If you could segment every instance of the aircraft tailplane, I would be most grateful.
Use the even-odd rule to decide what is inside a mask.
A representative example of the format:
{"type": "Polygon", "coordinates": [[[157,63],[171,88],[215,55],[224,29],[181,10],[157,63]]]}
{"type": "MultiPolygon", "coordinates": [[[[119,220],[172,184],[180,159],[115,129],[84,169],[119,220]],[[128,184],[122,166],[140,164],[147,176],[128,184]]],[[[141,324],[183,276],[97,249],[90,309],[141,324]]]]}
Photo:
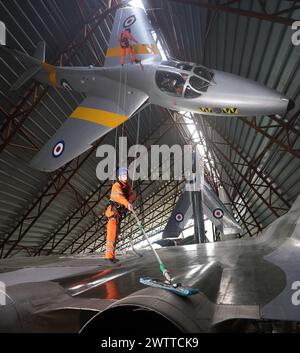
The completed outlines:
{"type": "Polygon", "coordinates": [[[28,70],[25,71],[13,85],[10,89],[13,91],[13,90],[17,90],[25,84],[35,76],[41,69],[41,64],[46,62],[45,61],[45,54],[46,46],[44,41],[37,43],[37,47],[34,53],[33,57],[28,56],[23,54],[24,53],[19,53],[16,55],[21,55],[20,59],[28,66],[29,66],[28,70]]]}
{"type": "Polygon", "coordinates": [[[39,66],[32,66],[20,76],[16,82],[11,86],[10,90],[13,91],[17,90],[25,84],[37,74],[41,69],[41,67],[39,66]]]}
{"type": "Polygon", "coordinates": [[[26,66],[26,70],[11,87],[10,90],[17,90],[25,84],[35,76],[42,68],[45,63],[45,42],[38,43],[37,47],[34,53],[33,57],[30,56],[20,51],[8,48],[6,45],[6,36],[5,32],[6,32],[5,24],[2,22],[0,22],[0,46],[1,50],[11,55],[15,58],[19,60],[26,66]]]}

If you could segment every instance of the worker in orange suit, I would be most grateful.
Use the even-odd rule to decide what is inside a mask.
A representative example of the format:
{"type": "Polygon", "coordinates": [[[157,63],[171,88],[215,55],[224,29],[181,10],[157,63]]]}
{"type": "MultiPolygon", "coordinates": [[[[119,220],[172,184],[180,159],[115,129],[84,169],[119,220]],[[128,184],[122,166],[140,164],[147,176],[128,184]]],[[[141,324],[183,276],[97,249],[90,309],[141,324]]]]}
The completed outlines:
{"type": "Polygon", "coordinates": [[[119,232],[120,224],[121,220],[126,216],[127,210],[132,211],[133,207],[132,202],[136,199],[136,195],[133,191],[128,179],[128,170],[122,167],[118,169],[117,178],[118,180],[113,184],[110,196],[109,204],[106,209],[105,214],[108,220],[107,225],[106,250],[104,258],[114,263],[119,261],[115,256],[115,248],[117,237],[119,232]]]}
{"type": "Polygon", "coordinates": [[[121,36],[119,40],[121,48],[121,65],[123,66],[125,62],[125,57],[128,53],[130,55],[132,62],[139,63],[141,63],[141,60],[138,60],[133,52],[132,46],[131,46],[129,41],[133,41],[133,42],[137,43],[137,41],[133,35],[131,33],[131,29],[129,28],[125,28],[121,34],[121,36]]]}

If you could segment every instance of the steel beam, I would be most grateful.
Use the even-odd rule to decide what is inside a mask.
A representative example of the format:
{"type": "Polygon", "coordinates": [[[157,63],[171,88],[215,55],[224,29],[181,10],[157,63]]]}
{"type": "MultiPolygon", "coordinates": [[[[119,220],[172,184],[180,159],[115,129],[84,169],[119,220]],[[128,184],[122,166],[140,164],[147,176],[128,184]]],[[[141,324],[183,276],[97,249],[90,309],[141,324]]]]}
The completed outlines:
{"type": "MultiPolygon", "coordinates": [[[[100,237],[100,240],[103,234],[103,241],[99,246],[99,247],[103,244],[105,243],[105,234],[106,222],[102,224],[102,225],[98,231],[93,232],[86,241],[86,242],[81,244],[74,250],[70,253],[75,253],[79,251],[80,248],[84,246],[84,250],[90,246],[95,240],[94,237],[97,236],[98,240],[100,237]],[[104,229],[103,233],[99,236],[99,231],[102,229],[104,229]]],[[[131,217],[126,224],[122,227],[121,231],[125,230],[125,232],[129,226],[130,228],[130,224],[134,224],[135,220],[135,219],[131,217]]],[[[145,220],[148,215],[152,215],[153,214],[153,210],[151,207],[148,213],[145,212],[145,220]]],[[[151,202],[152,206],[156,204],[161,200],[159,199],[154,202],[151,202]]],[[[104,220],[104,216],[103,215],[99,221],[98,220],[99,223],[104,220]]],[[[164,196],[166,196],[175,189],[173,188],[164,196]]],[[[169,184],[173,183],[175,181],[170,181],[169,184]]],[[[158,210],[161,206],[161,203],[158,207],[158,210]]],[[[140,216],[140,212],[138,212],[138,217],[140,216]]],[[[153,197],[152,195],[149,199],[150,199],[154,198],[153,197]]],[[[146,223],[143,225],[147,225],[147,221],[146,223]]],[[[63,254],[65,251],[64,249],[63,254]]],[[[97,238],[96,241],[98,241],[97,238]]],[[[177,188],[177,183],[176,186],[177,188]]]]}
{"type": "Polygon", "coordinates": [[[1,257],[3,256],[4,248],[10,238],[18,231],[18,237],[14,244],[7,252],[4,256],[4,258],[8,257],[11,253],[15,247],[25,236],[31,228],[45,211],[47,210],[50,205],[58,195],[61,190],[66,186],[73,176],[77,173],[79,169],[83,164],[91,155],[95,151],[98,146],[100,142],[94,146],[85,154],[84,158],[80,162],[78,157],[74,160],[66,165],[53,179],[46,187],[41,195],[34,202],[18,222],[7,235],[5,239],[1,244],[1,257]],[[62,177],[64,173],[68,176],[62,181],[62,177]],[[68,167],[72,165],[75,164],[74,168],[69,169],[68,167]],[[34,210],[36,211],[36,215],[34,216],[31,215],[34,210]],[[52,190],[54,186],[55,191],[52,190]]]}
{"type": "MultiPolygon", "coordinates": [[[[237,145],[236,145],[226,137],[223,135],[221,129],[215,123],[214,125],[210,123],[209,119],[206,119],[205,122],[208,126],[212,128],[226,143],[229,148],[234,151],[245,164],[244,165],[248,167],[248,169],[246,173],[244,173],[245,178],[248,174],[248,170],[252,170],[264,183],[270,191],[270,200],[271,198],[272,193],[277,195],[277,196],[286,207],[286,212],[291,206],[289,203],[284,197],[277,189],[276,187],[273,187],[272,182],[269,181],[267,176],[266,176],[257,168],[257,164],[254,164],[245,157],[239,150],[237,145]]],[[[248,180],[252,180],[253,176],[251,173],[248,180]]],[[[254,185],[253,182],[252,185],[254,185]]],[[[271,204],[271,199],[270,202],[271,204]]]]}
{"type": "MultiPolygon", "coordinates": [[[[266,11],[261,12],[246,10],[241,9],[220,4],[212,4],[211,2],[199,0],[168,0],[169,2],[173,2],[192,5],[202,7],[211,10],[224,12],[247,17],[283,24],[289,26],[291,26],[293,22],[297,21],[297,19],[290,18],[279,16],[275,14],[269,13],[264,12],[266,11]]],[[[291,12],[296,8],[292,7],[285,9],[285,12],[291,12]]]]}
{"type": "MultiPolygon", "coordinates": [[[[170,212],[171,209],[173,209],[173,205],[171,202],[171,205],[165,210],[161,212],[157,215],[153,217],[153,213],[158,210],[162,208],[161,204],[158,205],[153,211],[152,207],[147,214],[151,216],[150,219],[143,224],[144,228],[146,229],[149,223],[150,224],[154,221],[161,218],[165,211],[166,214],[170,212]]],[[[105,244],[105,238],[102,242],[92,249],[90,252],[94,252],[95,251],[103,245],[105,244]]],[[[134,218],[131,218],[130,222],[125,225],[125,232],[129,227],[129,223],[131,224],[132,222],[133,227],[136,223],[134,222],[136,222],[134,218]]],[[[140,233],[136,238],[132,239],[135,240],[143,235],[138,228],[131,234],[140,233]]],[[[168,194],[172,192],[177,187],[177,183],[168,193],[168,194]]],[[[158,203],[161,200],[156,200],[152,205],[152,206],[158,203]]],[[[174,181],[169,182],[173,184],[174,181]]],[[[164,208],[166,204],[164,204],[163,208],[164,208]]],[[[94,239],[93,241],[90,243],[93,243],[94,239]]]]}
{"type": "MultiPolygon", "coordinates": [[[[74,245],[82,236],[86,236],[86,231],[88,231],[92,228],[98,223],[98,224],[103,223],[101,227],[97,231],[97,232],[102,229],[106,226],[105,216],[103,215],[99,220],[95,222],[82,234],[77,237],[77,240],[73,241],[72,244],[68,245],[68,247],[63,250],[63,254],[71,245],[74,245]]],[[[90,239],[98,233],[94,232],[90,237],[77,248],[73,251],[71,249],[71,253],[77,252],[80,248],[81,246],[86,245],[86,242],[90,240],[90,239]]],[[[130,217],[132,218],[127,220],[129,221],[124,225],[124,227],[128,227],[133,221],[134,223],[134,218],[130,217]]],[[[153,196],[151,196],[147,199],[143,201],[145,206],[150,199],[152,200],[153,196]]],[[[161,198],[155,201],[151,201],[151,206],[152,206],[158,202],[163,198],[161,198]]],[[[144,218],[145,218],[149,215],[149,211],[148,213],[143,212],[144,218]]],[[[141,209],[139,209],[138,216],[141,216],[141,209]]],[[[169,185],[175,181],[171,180],[167,185],[169,185]]],[[[148,188],[151,184],[150,184],[146,187],[148,188]]],[[[163,186],[162,189],[166,187],[167,186],[163,186]]],[[[140,185],[144,183],[140,182],[140,185]]],[[[122,232],[124,228],[122,227],[122,232]]],[[[97,237],[101,237],[102,233],[101,235],[97,237]]],[[[155,199],[156,195],[154,195],[155,199]]],[[[162,196],[165,197],[166,195],[162,196]]],[[[104,233],[102,234],[105,234],[105,230],[104,233]]]]}
{"type": "MultiPolygon", "coordinates": [[[[36,97],[36,90],[40,87],[40,83],[33,83],[30,87],[28,91],[26,91],[23,97],[17,105],[13,107],[1,129],[1,135],[5,131],[7,132],[7,136],[4,137],[1,145],[0,146],[0,153],[4,150],[7,145],[11,142],[13,138],[23,125],[24,123],[40,102],[44,97],[48,91],[49,87],[43,88],[41,93],[36,97]],[[23,109],[30,99],[32,102],[30,109],[23,109]]],[[[95,19],[95,13],[88,19],[92,24],[95,20],[95,24],[90,30],[76,48],[68,57],[65,63],[69,63],[70,61],[78,52],[85,43],[95,31],[98,27],[100,22],[105,19],[105,17],[120,7],[124,6],[124,2],[106,10],[101,16],[95,19]]],[[[66,55],[67,52],[72,48],[72,44],[77,41],[78,36],[85,30],[86,23],[84,23],[83,26],[73,39],[69,42],[58,56],[53,62],[53,64],[59,63],[61,64],[62,55],[66,55]]]]}
{"type": "MultiPolygon", "coordinates": [[[[237,192],[240,198],[243,202],[244,206],[249,214],[250,214],[252,218],[255,223],[258,230],[262,232],[262,227],[261,227],[249,206],[246,201],[243,195],[237,187],[237,184],[232,178],[229,171],[226,169],[224,164],[220,163],[222,167],[222,170],[224,170],[228,177],[231,181],[233,186],[237,192]]],[[[219,150],[216,145],[214,145],[208,137],[205,130],[203,128],[202,132],[206,141],[206,143],[210,146],[210,150],[212,151],[213,158],[215,162],[215,166],[216,165],[217,155],[219,160],[220,153],[219,155],[220,148],[219,150]]],[[[250,231],[246,224],[246,222],[242,216],[241,218],[241,214],[233,202],[233,204],[241,219],[245,227],[250,234],[253,235],[250,231]]],[[[230,199],[230,194],[227,189],[224,182],[222,182],[222,184],[230,199]]],[[[221,176],[219,180],[222,180],[221,176]]]]}
{"type": "MultiPolygon", "coordinates": [[[[163,124],[159,124],[153,127],[145,139],[146,140],[142,143],[147,143],[152,140],[151,136],[156,134],[156,132],[160,131],[160,134],[158,138],[156,137],[154,141],[155,142],[159,141],[164,134],[168,132],[169,128],[173,126],[173,124],[168,122],[164,122],[163,124]],[[165,128],[165,130],[161,131],[162,128],[165,128]]],[[[63,252],[67,250],[67,249],[78,241],[78,239],[75,239],[72,243],[67,246],[67,248],[64,248],[63,252]]],[[[68,229],[70,230],[66,232],[60,242],[66,238],[70,233],[71,229],[68,229]]],[[[105,193],[101,199],[108,195],[108,189],[107,193],[105,193]]],[[[64,223],[68,222],[69,220],[68,218],[64,223]]],[[[94,222],[92,226],[96,225],[94,224],[94,222]]],[[[55,233],[57,234],[57,230],[55,233]]]]}
{"type": "MultiPolygon", "coordinates": [[[[300,159],[300,150],[295,148],[295,145],[300,135],[300,131],[290,124],[283,121],[273,116],[269,118],[271,118],[277,122],[282,128],[277,134],[277,136],[270,135],[266,130],[271,127],[271,125],[260,127],[257,121],[257,117],[248,118],[244,117],[239,117],[238,119],[258,132],[269,139],[272,143],[279,146],[283,150],[291,154],[298,159],[300,159]],[[281,141],[279,138],[284,132],[285,134],[284,138],[288,141],[283,143],[283,138],[281,141]],[[295,135],[293,140],[291,140],[290,133],[294,133],[295,135]]],[[[300,110],[296,113],[299,117],[300,110]]]]}
{"type": "Polygon", "coordinates": [[[277,218],[280,216],[277,211],[268,201],[264,199],[260,193],[256,189],[252,184],[251,180],[250,180],[247,178],[245,176],[230,160],[222,150],[210,140],[209,141],[214,147],[217,152],[226,162],[230,164],[232,168],[239,176],[251,189],[256,195],[272,212],[277,218]]]}
{"type": "MultiPolygon", "coordinates": [[[[95,222],[88,228],[89,229],[82,234],[78,236],[76,240],[75,240],[64,249],[63,252],[65,252],[70,246],[74,247],[73,246],[83,235],[85,240],[86,234],[87,231],[88,231],[95,226],[97,222],[95,222]]],[[[100,229],[97,228],[96,231],[87,239],[89,240],[100,230],[104,227],[106,223],[100,227],[100,229]]],[[[85,241],[77,248],[76,248],[74,252],[78,251],[80,247],[86,243],[86,241],[85,241]]],[[[98,224],[106,218],[103,216],[99,219],[98,224]]],[[[144,189],[141,191],[143,192],[152,184],[148,184],[148,186],[144,189]]],[[[139,180],[139,185],[141,185],[144,183],[140,181],[139,180]]],[[[72,248],[71,253],[73,253],[73,249],[72,248]]],[[[148,201],[144,201],[145,204],[148,201]]],[[[159,140],[161,137],[160,135],[159,140]]]]}
{"type": "MultiPolygon", "coordinates": [[[[158,220],[160,221],[158,221],[162,228],[168,220],[168,217],[165,221],[161,221],[169,215],[173,208],[173,207],[172,203],[171,205],[165,204],[162,211],[161,211],[159,215],[153,217],[147,222],[142,225],[146,228],[150,224],[149,228],[153,230],[153,223],[158,220]]],[[[144,236],[143,235],[138,227],[136,227],[136,230],[132,233],[133,235],[138,234],[136,237],[132,237],[132,238],[134,245],[139,243],[139,242],[143,240],[136,241],[140,238],[144,236]]],[[[129,243],[128,241],[116,247],[118,249],[126,246],[130,244],[129,243]]],[[[153,234],[149,234],[148,236],[149,240],[153,236],[159,233],[162,230],[158,230],[160,231],[157,231],[153,234]]],[[[94,246],[94,248],[89,252],[93,252],[97,250],[102,245],[96,245],[98,246],[94,246]]]]}

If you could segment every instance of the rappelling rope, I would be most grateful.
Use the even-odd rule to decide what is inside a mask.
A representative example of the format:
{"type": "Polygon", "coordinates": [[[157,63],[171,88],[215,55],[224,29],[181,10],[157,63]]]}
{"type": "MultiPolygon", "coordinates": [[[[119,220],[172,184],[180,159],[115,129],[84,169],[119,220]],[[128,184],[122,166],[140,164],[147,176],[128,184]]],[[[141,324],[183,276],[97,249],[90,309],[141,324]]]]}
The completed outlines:
{"type": "MultiPolygon", "coordinates": [[[[136,141],[135,145],[137,146],[139,142],[140,126],[140,111],[138,112],[137,125],[137,130],[136,141]]],[[[132,179],[132,190],[134,186],[135,177],[136,165],[136,159],[135,157],[134,166],[134,167],[132,179]]]]}
{"type": "MultiPolygon", "coordinates": [[[[123,96],[123,102],[122,107],[123,109],[121,113],[123,115],[125,114],[126,116],[126,103],[127,85],[127,67],[126,62],[124,67],[125,69],[124,76],[124,80],[123,91],[124,89],[123,96]]],[[[124,125],[125,123],[122,124],[122,129],[121,136],[124,137],[124,129],[125,129],[124,125]]],[[[120,155],[123,156],[123,145],[121,145],[121,148],[120,155]]],[[[125,167],[127,166],[123,165],[121,166],[125,167]]],[[[124,70],[119,70],[122,71],[124,70]]]]}

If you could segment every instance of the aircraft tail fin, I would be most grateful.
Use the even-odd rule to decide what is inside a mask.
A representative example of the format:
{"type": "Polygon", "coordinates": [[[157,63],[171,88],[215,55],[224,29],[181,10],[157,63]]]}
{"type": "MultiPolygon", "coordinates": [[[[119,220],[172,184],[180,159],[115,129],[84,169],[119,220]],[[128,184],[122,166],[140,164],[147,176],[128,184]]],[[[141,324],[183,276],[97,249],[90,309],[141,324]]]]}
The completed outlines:
{"type": "Polygon", "coordinates": [[[39,42],[33,56],[35,58],[42,62],[45,62],[46,45],[47,44],[43,41],[40,41],[42,42],[39,42]]]}
{"type": "MultiPolygon", "coordinates": [[[[142,60],[142,62],[161,62],[162,59],[156,43],[153,36],[154,31],[152,26],[149,22],[145,12],[142,8],[123,7],[117,10],[115,17],[105,61],[105,67],[117,66],[121,66],[121,47],[120,43],[121,35],[124,31],[129,29],[132,36],[129,42],[131,48],[134,55],[138,60],[142,60]]],[[[126,50],[125,64],[130,63],[132,58],[128,54],[128,50],[126,50]]]]}

